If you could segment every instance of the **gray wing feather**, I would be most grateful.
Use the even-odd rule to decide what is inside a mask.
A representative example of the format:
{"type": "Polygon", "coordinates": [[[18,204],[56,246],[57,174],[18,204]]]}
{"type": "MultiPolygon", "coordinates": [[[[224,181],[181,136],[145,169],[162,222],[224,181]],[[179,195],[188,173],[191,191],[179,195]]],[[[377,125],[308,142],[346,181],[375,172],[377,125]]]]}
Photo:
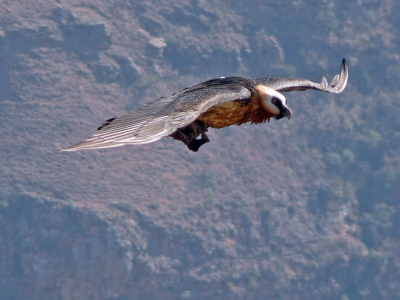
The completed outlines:
{"type": "MultiPolygon", "coordinates": [[[[227,82],[222,78],[208,81],[184,90],[169,97],[163,98],[138,108],[127,114],[120,117],[116,118],[83,141],[63,150],[66,151],[73,151],[83,149],[105,148],[121,146],[127,144],[143,144],[153,142],[171,134],[179,128],[185,127],[197,119],[198,116],[209,108],[215,105],[226,101],[250,99],[251,91],[246,87],[227,82]]],[[[247,81],[249,87],[251,80],[247,81]]]]}
{"type": "Polygon", "coordinates": [[[328,86],[328,82],[325,77],[322,78],[321,83],[316,83],[311,81],[307,79],[297,78],[262,78],[256,80],[260,83],[263,83],[280,92],[301,91],[309,89],[313,89],[331,93],[341,93],[345,88],[347,84],[348,78],[348,69],[345,58],[343,59],[340,74],[335,75],[330,84],[328,86]]]}

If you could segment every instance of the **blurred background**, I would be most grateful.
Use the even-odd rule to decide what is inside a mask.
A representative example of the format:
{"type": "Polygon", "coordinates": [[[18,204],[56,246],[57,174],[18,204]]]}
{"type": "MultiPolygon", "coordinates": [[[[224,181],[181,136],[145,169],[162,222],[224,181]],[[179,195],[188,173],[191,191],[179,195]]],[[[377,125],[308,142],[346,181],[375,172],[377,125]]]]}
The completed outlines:
{"type": "Polygon", "coordinates": [[[119,300],[144,299],[400,299],[400,84],[400,3],[394,0],[324,0],[230,1],[210,0],[113,0],[71,1],[59,0],[2,0],[0,7],[0,299],[96,299],[119,300]],[[284,119],[263,124],[235,126],[209,132],[210,142],[193,154],[182,143],[166,138],[152,144],[67,153],[59,151],[92,133],[106,119],[124,114],[137,107],[208,79],[221,76],[274,77],[302,77],[319,82],[324,75],[330,80],[339,72],[342,58],[347,58],[350,73],[348,87],[342,94],[336,95],[313,91],[285,93],[293,113],[290,121],[284,119]]]}

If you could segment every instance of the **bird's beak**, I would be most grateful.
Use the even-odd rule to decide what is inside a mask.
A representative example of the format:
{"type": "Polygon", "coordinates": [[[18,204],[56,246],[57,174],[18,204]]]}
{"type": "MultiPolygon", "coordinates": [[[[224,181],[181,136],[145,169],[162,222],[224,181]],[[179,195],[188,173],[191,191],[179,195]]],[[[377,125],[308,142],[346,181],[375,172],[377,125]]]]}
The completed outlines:
{"type": "Polygon", "coordinates": [[[288,118],[288,121],[291,117],[292,113],[290,109],[291,108],[286,107],[284,111],[283,110],[282,115],[288,118]]]}
{"type": "Polygon", "coordinates": [[[276,117],[274,118],[278,120],[283,118],[284,117],[288,117],[286,118],[290,119],[292,114],[291,109],[286,106],[285,106],[280,109],[280,114],[276,117]]]}

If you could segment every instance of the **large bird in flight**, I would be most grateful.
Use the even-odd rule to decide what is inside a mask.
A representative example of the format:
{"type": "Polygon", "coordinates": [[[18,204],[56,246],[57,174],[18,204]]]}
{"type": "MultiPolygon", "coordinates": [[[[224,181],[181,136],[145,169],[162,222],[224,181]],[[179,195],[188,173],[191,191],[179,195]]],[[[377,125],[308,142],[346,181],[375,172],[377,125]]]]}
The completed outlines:
{"type": "Polygon", "coordinates": [[[290,119],[292,113],[282,92],[297,91],[312,89],[332,93],[340,93],[345,89],[348,78],[348,70],[345,59],[343,59],[340,74],[335,75],[330,85],[324,76],[319,84],[306,79],[298,78],[263,78],[251,79],[239,77],[223,77],[209,80],[178,92],[168,97],[162,98],[138,108],[127,114],[116,118],[111,118],[97,128],[96,132],[83,141],[63,150],[68,151],[115,147],[130,144],[144,144],[153,142],[167,136],[182,141],[191,151],[197,151],[204,144],[210,141],[206,134],[208,128],[221,128],[232,125],[239,125],[249,122],[256,124],[268,121],[272,118],[279,119],[286,117],[290,119]]]}

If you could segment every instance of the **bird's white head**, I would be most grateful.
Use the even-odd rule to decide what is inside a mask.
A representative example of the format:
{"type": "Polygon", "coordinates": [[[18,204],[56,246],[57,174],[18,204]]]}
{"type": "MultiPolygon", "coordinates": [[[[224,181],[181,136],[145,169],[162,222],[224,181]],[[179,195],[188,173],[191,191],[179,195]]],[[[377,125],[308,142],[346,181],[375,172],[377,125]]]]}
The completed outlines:
{"type": "Polygon", "coordinates": [[[287,105],[287,101],[284,95],[269,87],[264,85],[260,85],[256,87],[255,91],[259,94],[263,108],[277,119],[280,119],[286,116],[289,120],[291,116],[291,111],[287,105]]]}

